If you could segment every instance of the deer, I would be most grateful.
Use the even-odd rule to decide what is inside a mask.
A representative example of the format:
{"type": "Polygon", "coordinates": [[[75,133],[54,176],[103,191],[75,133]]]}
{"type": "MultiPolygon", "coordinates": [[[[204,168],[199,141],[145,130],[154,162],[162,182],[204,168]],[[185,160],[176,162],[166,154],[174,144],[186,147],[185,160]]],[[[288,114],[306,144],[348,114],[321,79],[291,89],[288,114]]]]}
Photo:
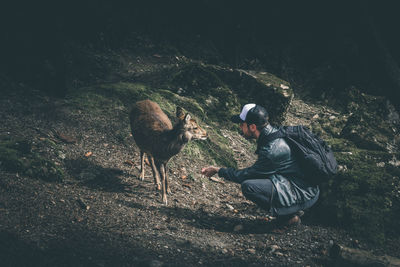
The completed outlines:
{"type": "Polygon", "coordinates": [[[178,154],[187,143],[192,140],[207,140],[207,132],[199,126],[197,122],[187,113],[185,114],[182,108],[178,106],[176,110],[177,123],[173,126],[169,118],[162,110],[158,104],[150,100],[144,100],[135,103],[129,115],[132,135],[134,140],[140,151],[140,160],[141,166],[139,180],[143,181],[145,177],[145,160],[146,154],[149,159],[153,174],[154,182],[158,190],[162,190],[162,201],[166,206],[168,203],[166,195],[171,193],[167,176],[167,163],[174,155],[178,154]]]}

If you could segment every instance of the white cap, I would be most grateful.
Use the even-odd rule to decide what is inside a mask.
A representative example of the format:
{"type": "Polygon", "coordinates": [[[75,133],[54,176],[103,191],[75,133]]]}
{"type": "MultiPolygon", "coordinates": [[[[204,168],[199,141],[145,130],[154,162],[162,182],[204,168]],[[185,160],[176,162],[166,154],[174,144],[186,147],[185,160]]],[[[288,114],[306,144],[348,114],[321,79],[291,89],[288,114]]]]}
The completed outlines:
{"type": "Polygon", "coordinates": [[[252,104],[247,104],[243,106],[242,110],[239,116],[242,121],[245,121],[246,119],[246,118],[248,111],[256,106],[256,104],[250,103],[252,104]]]}

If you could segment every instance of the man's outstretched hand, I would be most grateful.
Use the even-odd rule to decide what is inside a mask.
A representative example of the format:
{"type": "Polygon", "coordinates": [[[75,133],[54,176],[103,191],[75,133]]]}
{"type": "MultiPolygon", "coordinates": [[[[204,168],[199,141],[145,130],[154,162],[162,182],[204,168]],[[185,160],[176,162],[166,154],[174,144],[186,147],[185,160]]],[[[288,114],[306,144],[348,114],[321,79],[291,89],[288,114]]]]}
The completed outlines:
{"type": "Polygon", "coordinates": [[[202,168],[201,173],[204,175],[208,177],[212,177],[214,174],[218,173],[218,172],[220,168],[218,167],[210,166],[208,167],[202,168]]]}

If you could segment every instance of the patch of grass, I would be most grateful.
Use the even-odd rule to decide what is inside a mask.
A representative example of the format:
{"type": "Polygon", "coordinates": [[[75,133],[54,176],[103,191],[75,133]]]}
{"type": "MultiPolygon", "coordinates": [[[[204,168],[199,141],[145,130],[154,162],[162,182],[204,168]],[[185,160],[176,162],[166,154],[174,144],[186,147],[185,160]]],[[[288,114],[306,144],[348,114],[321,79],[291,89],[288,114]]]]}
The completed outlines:
{"type": "Polygon", "coordinates": [[[350,152],[356,150],[357,150],[356,146],[350,141],[346,139],[342,138],[331,138],[327,139],[324,139],[334,152],[350,152]]]}
{"type": "Polygon", "coordinates": [[[341,133],[347,121],[343,118],[337,117],[333,118],[323,117],[317,120],[311,124],[311,128],[313,132],[319,135],[324,138],[339,138],[341,137],[341,133]]]}
{"type": "Polygon", "coordinates": [[[52,162],[46,159],[37,153],[33,152],[31,146],[29,142],[25,140],[13,139],[7,138],[5,139],[0,139],[0,167],[6,171],[15,172],[21,173],[31,177],[36,177],[48,181],[61,181],[64,175],[63,171],[52,162]]]}
{"type": "Polygon", "coordinates": [[[68,96],[69,103],[76,107],[92,114],[97,114],[106,112],[109,110],[121,105],[122,104],[119,100],[109,97],[103,95],[96,92],[94,88],[81,88],[79,91],[75,92],[68,96]]]}
{"type": "Polygon", "coordinates": [[[191,158],[200,159],[200,160],[204,159],[203,152],[202,154],[201,148],[198,143],[203,141],[193,141],[186,144],[186,145],[183,150],[183,153],[191,158]]]}
{"type": "MultiPolygon", "coordinates": [[[[122,105],[127,112],[127,116],[130,109],[131,105],[140,100],[149,99],[157,103],[168,116],[174,124],[176,117],[175,113],[177,106],[180,106],[194,117],[202,128],[209,132],[210,139],[204,142],[191,142],[185,147],[185,152],[195,154],[202,157],[208,157],[217,163],[230,167],[236,166],[232,151],[228,144],[228,140],[217,130],[220,127],[219,122],[226,122],[228,117],[233,113],[232,109],[226,108],[226,103],[222,106],[211,109],[203,99],[189,96],[183,96],[175,93],[169,90],[151,87],[137,83],[117,83],[113,84],[105,84],[94,87],[88,87],[72,92],[69,98],[72,103],[78,107],[95,113],[99,112],[103,113],[108,111],[110,112],[117,107],[122,105]],[[214,126],[212,127],[206,127],[206,123],[214,126]]],[[[130,131],[125,132],[118,132],[116,136],[117,140],[123,142],[130,131]]],[[[221,90],[217,93],[222,97],[228,98],[231,94],[227,91],[221,90]]],[[[237,109],[240,106],[232,104],[237,109]]]]}

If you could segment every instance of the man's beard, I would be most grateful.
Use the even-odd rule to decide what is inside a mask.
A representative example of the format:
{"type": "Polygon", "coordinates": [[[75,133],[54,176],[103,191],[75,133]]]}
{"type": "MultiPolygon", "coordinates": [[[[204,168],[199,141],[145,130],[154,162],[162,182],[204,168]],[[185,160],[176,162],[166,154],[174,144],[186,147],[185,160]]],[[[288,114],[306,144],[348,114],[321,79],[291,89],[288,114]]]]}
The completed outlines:
{"type": "Polygon", "coordinates": [[[243,132],[242,135],[246,140],[251,140],[256,138],[253,133],[250,132],[250,135],[245,135],[243,132]]]}

